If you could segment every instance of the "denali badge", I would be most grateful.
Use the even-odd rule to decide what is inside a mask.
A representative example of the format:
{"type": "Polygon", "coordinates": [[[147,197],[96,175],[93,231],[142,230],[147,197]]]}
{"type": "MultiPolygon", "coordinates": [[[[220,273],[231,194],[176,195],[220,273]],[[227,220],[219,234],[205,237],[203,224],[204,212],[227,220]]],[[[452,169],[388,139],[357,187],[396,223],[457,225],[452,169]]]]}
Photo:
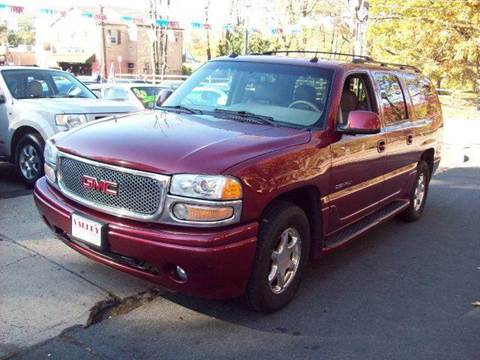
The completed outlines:
{"type": "Polygon", "coordinates": [[[115,182],[99,179],[101,180],[97,180],[97,178],[85,175],[81,176],[81,182],[84,187],[88,189],[97,191],[108,195],[117,196],[118,194],[118,184],[115,182]]]}

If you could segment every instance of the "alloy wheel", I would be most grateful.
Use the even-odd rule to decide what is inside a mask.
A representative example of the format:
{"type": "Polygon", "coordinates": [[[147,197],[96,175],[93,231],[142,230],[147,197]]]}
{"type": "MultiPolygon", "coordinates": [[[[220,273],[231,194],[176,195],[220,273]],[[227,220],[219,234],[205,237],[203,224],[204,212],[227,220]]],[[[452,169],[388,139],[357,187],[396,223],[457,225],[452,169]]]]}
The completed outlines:
{"type": "Polygon", "coordinates": [[[25,179],[32,180],[36,178],[40,172],[41,162],[39,155],[37,151],[34,146],[30,144],[26,144],[20,152],[19,157],[19,163],[21,172],[25,179]]]}
{"type": "Polygon", "coordinates": [[[268,277],[268,281],[270,286],[271,291],[275,294],[279,294],[286,290],[292,282],[298,270],[301,256],[301,237],[299,232],[295,228],[291,227],[283,231],[276,247],[272,252],[270,270],[268,277]]]}
{"type": "Polygon", "coordinates": [[[413,202],[413,207],[415,211],[419,211],[422,207],[425,196],[426,190],[426,177],[424,173],[422,173],[424,172],[420,173],[418,178],[414,193],[413,202]]]}

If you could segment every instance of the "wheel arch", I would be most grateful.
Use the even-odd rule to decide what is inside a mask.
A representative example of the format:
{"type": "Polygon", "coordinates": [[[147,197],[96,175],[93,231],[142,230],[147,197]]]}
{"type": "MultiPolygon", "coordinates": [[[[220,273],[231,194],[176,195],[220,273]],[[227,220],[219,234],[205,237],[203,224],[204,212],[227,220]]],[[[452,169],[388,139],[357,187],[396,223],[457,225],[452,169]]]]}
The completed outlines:
{"type": "Polygon", "coordinates": [[[41,133],[36,129],[33,127],[26,125],[25,125],[16,129],[13,134],[10,146],[10,156],[12,160],[14,159],[15,155],[15,151],[19,141],[23,138],[22,137],[28,134],[32,134],[37,136],[44,142],[45,140],[41,133]]]}
{"type": "Polygon", "coordinates": [[[430,178],[433,174],[434,166],[434,160],[435,150],[432,148],[425,150],[422,154],[420,158],[420,161],[424,161],[428,164],[430,173],[430,178]]]}
{"type": "Polygon", "coordinates": [[[272,199],[263,210],[261,217],[263,219],[266,212],[277,203],[281,201],[290,203],[299,206],[305,213],[309,221],[310,227],[311,242],[310,257],[313,258],[317,258],[321,256],[323,245],[323,239],[322,222],[321,218],[322,214],[321,207],[321,194],[319,189],[313,185],[306,185],[285,192],[272,199]]]}

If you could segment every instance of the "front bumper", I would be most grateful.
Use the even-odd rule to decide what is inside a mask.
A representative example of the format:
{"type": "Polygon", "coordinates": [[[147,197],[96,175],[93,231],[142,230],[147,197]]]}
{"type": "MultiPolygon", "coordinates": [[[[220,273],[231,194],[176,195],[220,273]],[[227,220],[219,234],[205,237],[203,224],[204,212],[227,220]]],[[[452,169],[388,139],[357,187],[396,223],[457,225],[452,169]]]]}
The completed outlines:
{"type": "Polygon", "coordinates": [[[44,177],[35,184],[34,197],[38,210],[47,224],[58,237],[69,246],[80,253],[94,260],[114,268],[173,290],[207,298],[226,298],[240,296],[244,291],[253,267],[258,229],[258,222],[221,229],[213,229],[183,228],[139,222],[115,217],[92,210],[70,201],[49,185],[44,177]],[[95,250],[80,242],[73,240],[70,235],[70,219],[73,211],[108,224],[106,234],[107,250],[103,251],[95,250]],[[177,264],[187,271],[188,280],[183,282],[174,277],[174,269],[177,264]]]}

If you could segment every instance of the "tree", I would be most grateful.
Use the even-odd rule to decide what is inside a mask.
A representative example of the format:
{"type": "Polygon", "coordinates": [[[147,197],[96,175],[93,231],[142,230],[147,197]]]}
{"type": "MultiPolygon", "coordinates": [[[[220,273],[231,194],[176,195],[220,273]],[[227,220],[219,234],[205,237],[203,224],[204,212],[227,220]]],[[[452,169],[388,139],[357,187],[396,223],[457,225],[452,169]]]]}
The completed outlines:
{"type": "MultiPolygon", "coordinates": [[[[219,55],[227,55],[231,53],[241,54],[243,50],[245,29],[243,25],[240,25],[231,30],[226,31],[223,37],[219,41],[217,51],[219,55]]],[[[271,50],[275,50],[277,47],[272,41],[258,33],[251,33],[249,36],[249,53],[259,53],[271,50]]]]}
{"type": "Polygon", "coordinates": [[[17,30],[8,30],[7,35],[7,40],[9,45],[15,47],[22,44],[25,45],[35,45],[35,34],[34,17],[25,15],[20,15],[17,19],[17,30]]]}
{"type": "Polygon", "coordinates": [[[437,87],[474,88],[475,84],[475,70],[479,56],[478,45],[480,41],[480,2],[476,0],[452,1],[436,1],[414,0],[399,2],[395,0],[370,0],[370,17],[371,25],[369,31],[368,40],[371,56],[385,61],[405,63],[418,66],[433,79],[437,87]]]}

